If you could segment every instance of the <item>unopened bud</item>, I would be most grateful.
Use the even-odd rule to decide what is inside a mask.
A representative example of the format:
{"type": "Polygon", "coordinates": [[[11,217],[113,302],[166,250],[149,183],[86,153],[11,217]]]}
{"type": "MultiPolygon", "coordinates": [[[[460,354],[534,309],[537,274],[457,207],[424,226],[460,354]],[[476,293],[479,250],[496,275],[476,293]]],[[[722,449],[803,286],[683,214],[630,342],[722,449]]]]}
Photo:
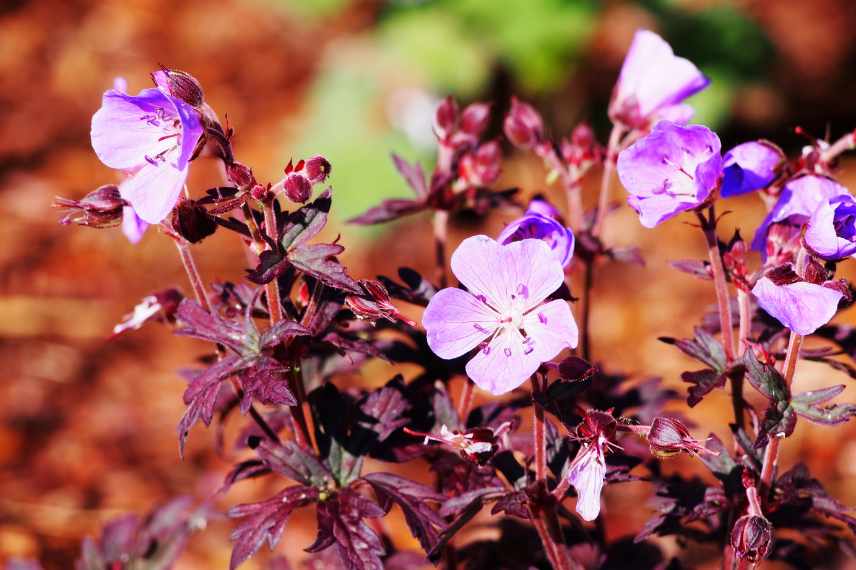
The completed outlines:
{"type": "Polygon", "coordinates": [[[769,520],[761,516],[747,514],[739,518],[735,523],[731,533],[731,544],[737,557],[748,561],[752,563],[756,563],[766,558],[770,551],[773,543],[774,537],[773,527],[769,520]]]}
{"type": "Polygon", "coordinates": [[[198,243],[215,232],[218,226],[212,217],[205,208],[190,200],[186,200],[178,203],[172,213],[172,225],[175,231],[185,239],[191,243],[198,243]]]}
{"type": "Polygon", "coordinates": [[[322,156],[318,155],[308,159],[305,163],[305,172],[311,184],[317,184],[325,181],[331,172],[331,164],[322,156]]]}
{"type": "Polygon", "coordinates": [[[226,173],[229,179],[239,188],[245,188],[249,187],[255,183],[255,179],[251,169],[247,166],[239,162],[232,162],[226,166],[226,173]]]}
{"type": "Polygon", "coordinates": [[[459,111],[457,103],[453,98],[449,96],[444,99],[438,107],[435,114],[434,123],[435,133],[440,140],[444,140],[455,131],[457,127],[458,115],[459,111]]]}
{"type": "Polygon", "coordinates": [[[53,207],[69,210],[67,214],[60,220],[61,225],[73,223],[84,226],[99,228],[115,227],[121,223],[123,215],[123,208],[125,204],[116,185],[105,185],[89,193],[80,200],[75,200],[59,197],[55,198],[53,207]]]}
{"type": "Polygon", "coordinates": [[[170,95],[183,101],[194,107],[198,107],[203,103],[204,97],[203,91],[201,85],[193,76],[186,72],[178,70],[164,68],[152,73],[152,78],[157,86],[163,91],[170,95]]]}
{"type": "Polygon", "coordinates": [[[345,300],[346,306],[359,318],[374,322],[380,319],[386,319],[392,322],[399,320],[412,326],[416,326],[415,322],[403,316],[391,302],[388,290],[377,280],[361,280],[360,285],[365,292],[366,296],[348,295],[345,300]]]}
{"type": "Polygon", "coordinates": [[[311,183],[306,177],[301,174],[292,173],[287,176],[284,185],[284,191],[289,200],[296,203],[304,203],[311,197],[311,183]]]}
{"type": "Polygon", "coordinates": [[[488,124],[490,116],[490,105],[486,103],[474,103],[467,106],[461,114],[459,130],[477,139],[484,131],[488,124]]]}
{"type": "Polygon", "coordinates": [[[686,427],[677,419],[666,417],[656,417],[652,424],[648,436],[649,445],[652,453],[659,457],[668,457],[682,452],[695,453],[706,451],[699,441],[693,438],[686,427]]]}
{"type": "Polygon", "coordinates": [[[511,108],[504,122],[504,131],[507,137],[515,146],[525,149],[531,149],[539,142],[543,135],[543,123],[541,117],[533,107],[512,97],[511,108]]]}
{"type": "Polygon", "coordinates": [[[500,148],[498,143],[494,141],[480,146],[475,152],[466,154],[461,160],[459,167],[459,173],[462,179],[466,181],[469,186],[480,187],[488,186],[494,183],[500,175],[500,148]]]}

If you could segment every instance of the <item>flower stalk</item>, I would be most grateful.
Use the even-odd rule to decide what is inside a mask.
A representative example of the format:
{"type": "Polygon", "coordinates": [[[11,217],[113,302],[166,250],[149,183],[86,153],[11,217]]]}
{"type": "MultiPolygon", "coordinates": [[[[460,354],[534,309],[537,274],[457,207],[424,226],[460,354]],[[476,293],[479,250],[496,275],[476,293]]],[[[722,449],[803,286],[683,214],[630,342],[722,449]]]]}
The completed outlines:
{"type": "Polygon", "coordinates": [[[604,159],[600,191],[596,213],[591,233],[596,237],[600,235],[603,228],[604,218],[608,209],[611,181],[615,166],[615,162],[619,151],[621,138],[624,133],[623,128],[618,124],[614,124],[609,136],[608,142],[604,159]]]}

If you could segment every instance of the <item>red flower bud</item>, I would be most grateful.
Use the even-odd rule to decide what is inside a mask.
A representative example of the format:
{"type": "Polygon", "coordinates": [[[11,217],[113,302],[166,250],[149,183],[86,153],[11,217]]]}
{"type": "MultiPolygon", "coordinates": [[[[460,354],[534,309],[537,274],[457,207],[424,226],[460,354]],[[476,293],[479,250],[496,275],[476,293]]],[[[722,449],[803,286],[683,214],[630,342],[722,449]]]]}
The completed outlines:
{"type": "Polygon", "coordinates": [[[242,163],[236,162],[232,162],[226,166],[226,173],[229,179],[239,188],[246,188],[252,186],[256,182],[251,169],[242,163]]]}
{"type": "Polygon", "coordinates": [[[488,186],[495,182],[499,176],[500,172],[500,148],[498,143],[494,141],[480,146],[475,152],[464,155],[461,160],[459,166],[459,176],[466,181],[469,186],[478,187],[488,186]]]}
{"type": "Polygon", "coordinates": [[[289,200],[298,203],[304,203],[311,197],[311,183],[304,175],[293,173],[286,178],[284,185],[284,190],[289,200]]]}
{"type": "Polygon", "coordinates": [[[766,557],[770,552],[774,539],[773,526],[765,517],[753,515],[744,515],[736,521],[731,533],[731,544],[737,557],[753,563],[757,563],[766,557]]]}
{"type": "Polygon", "coordinates": [[[435,114],[434,123],[435,132],[439,140],[444,140],[454,132],[457,128],[458,117],[459,111],[457,103],[453,98],[449,96],[444,99],[438,107],[435,114]]]}
{"type": "Polygon", "coordinates": [[[318,155],[308,159],[305,163],[305,172],[311,184],[314,184],[324,182],[331,172],[331,164],[322,156],[318,155]]]}
{"type": "Polygon", "coordinates": [[[386,319],[392,322],[399,320],[412,326],[416,326],[415,322],[403,316],[390,301],[389,293],[380,281],[373,280],[361,280],[360,284],[367,296],[349,295],[345,298],[345,305],[359,318],[374,322],[380,319],[386,319]]]}
{"type": "Polygon", "coordinates": [[[474,103],[467,106],[461,114],[459,130],[476,139],[483,133],[488,124],[490,116],[490,105],[486,103],[474,103]]]}
{"type": "Polygon", "coordinates": [[[202,88],[198,80],[188,73],[183,71],[164,68],[152,73],[152,78],[155,83],[160,89],[168,94],[185,102],[194,107],[198,107],[203,103],[204,97],[202,88]]]}
{"type": "Polygon", "coordinates": [[[543,123],[541,117],[533,107],[514,98],[512,98],[510,110],[504,121],[504,131],[507,137],[515,146],[525,149],[531,149],[539,142],[543,135],[543,123]]]}
{"type": "Polygon", "coordinates": [[[652,453],[660,457],[667,457],[682,452],[686,452],[692,454],[707,451],[699,442],[691,436],[687,428],[677,419],[666,417],[656,417],[652,424],[648,436],[649,445],[652,453]]]}
{"type": "Polygon", "coordinates": [[[53,206],[57,208],[62,208],[70,211],[60,220],[61,224],[75,223],[79,225],[97,228],[115,227],[121,223],[123,214],[123,208],[126,204],[120,195],[118,188],[114,185],[105,185],[91,192],[78,201],[60,197],[55,198],[53,206]]]}

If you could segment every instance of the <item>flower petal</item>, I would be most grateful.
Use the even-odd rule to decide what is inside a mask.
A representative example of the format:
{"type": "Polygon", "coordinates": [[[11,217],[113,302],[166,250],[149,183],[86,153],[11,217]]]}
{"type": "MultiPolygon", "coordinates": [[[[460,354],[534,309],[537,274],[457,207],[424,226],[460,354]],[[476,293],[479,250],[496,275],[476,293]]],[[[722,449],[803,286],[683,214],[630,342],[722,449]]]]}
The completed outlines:
{"type": "Polygon", "coordinates": [[[592,444],[579,450],[569,469],[567,476],[577,492],[578,498],[576,506],[576,510],[585,521],[594,521],[599,515],[601,503],[601,494],[606,474],[605,461],[596,444],[592,444]]]}
{"type": "Polygon", "coordinates": [[[132,244],[137,244],[142,238],[149,225],[148,223],[139,218],[133,208],[129,206],[123,207],[122,222],[121,228],[123,233],[132,244]]]}
{"type": "Polygon", "coordinates": [[[176,166],[180,169],[185,168],[192,154],[203,131],[199,116],[195,109],[187,103],[174,97],[170,97],[177,113],[182,126],[181,149],[176,166]]]}
{"type": "Polygon", "coordinates": [[[836,209],[826,200],[815,211],[808,222],[804,238],[807,246],[816,254],[826,260],[841,260],[856,253],[856,243],[838,235],[835,227],[836,209]]]}
{"type": "Polygon", "coordinates": [[[466,366],[467,375],[482,389],[496,395],[500,395],[515,389],[525,382],[538,368],[542,362],[535,351],[527,351],[526,340],[516,329],[501,329],[496,336],[469,361],[466,366]]]}
{"type": "Polygon", "coordinates": [[[763,309],[789,329],[803,336],[809,335],[831,320],[837,310],[839,302],[844,295],[839,291],[824,286],[806,282],[799,282],[783,285],[776,285],[768,277],[762,277],[755,285],[752,291],[763,309]]]}
{"type": "Polygon", "coordinates": [[[753,141],[738,145],[727,152],[723,157],[724,175],[721,193],[723,197],[738,195],[756,190],[765,187],[775,179],[777,169],[784,159],[784,154],[778,147],[771,143],[764,141],[753,141]]]}
{"type": "Polygon", "coordinates": [[[491,308],[468,292],[453,288],[446,288],[436,293],[430,301],[423,315],[422,323],[427,333],[427,341],[432,351],[442,358],[449,359],[458,357],[473,349],[488,338],[497,327],[498,316],[491,308]]]}
{"type": "Polygon", "coordinates": [[[171,101],[157,89],[145,89],[136,96],[131,96],[116,90],[109,90],[103,94],[102,105],[92,118],[91,129],[91,140],[93,148],[101,161],[111,168],[127,170],[138,167],[146,162],[146,157],[153,157],[175,145],[175,140],[171,139],[161,140],[168,132],[166,124],[175,118],[175,107],[171,101]]]}
{"type": "Polygon", "coordinates": [[[549,361],[566,348],[575,348],[578,343],[578,328],[568,304],[565,300],[555,300],[535,308],[523,318],[522,327],[527,336],[527,349],[533,349],[541,362],[549,361]]]}
{"type": "Polygon", "coordinates": [[[139,217],[146,222],[153,224],[160,223],[170,212],[175,205],[187,177],[187,169],[179,170],[166,163],[151,164],[147,163],[119,185],[120,195],[129,202],[139,217]]]}
{"type": "Polygon", "coordinates": [[[507,244],[529,238],[545,241],[552,251],[554,256],[564,267],[568,265],[572,259],[575,241],[572,231],[553,218],[533,213],[527,213],[522,217],[510,223],[497,238],[498,243],[507,244]]]}
{"type": "Polygon", "coordinates": [[[502,313],[514,308],[524,311],[538,305],[551,293],[560,287],[564,280],[564,273],[561,265],[555,258],[552,251],[546,243],[540,240],[529,239],[502,245],[483,234],[465,239],[451,256],[451,268],[456,277],[476,296],[482,295],[493,308],[502,313]]]}

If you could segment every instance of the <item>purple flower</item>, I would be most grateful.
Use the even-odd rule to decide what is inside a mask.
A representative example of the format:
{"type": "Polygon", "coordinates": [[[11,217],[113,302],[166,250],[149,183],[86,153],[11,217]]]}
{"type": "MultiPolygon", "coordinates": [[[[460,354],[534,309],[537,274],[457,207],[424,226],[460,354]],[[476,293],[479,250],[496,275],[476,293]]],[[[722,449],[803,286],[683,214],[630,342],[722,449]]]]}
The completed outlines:
{"type": "Polygon", "coordinates": [[[789,329],[798,334],[804,336],[811,334],[831,320],[837,310],[839,301],[845,296],[841,291],[823,285],[802,281],[778,284],[766,276],[758,280],[752,290],[758,302],[759,306],[789,329]]]}
{"type": "Polygon", "coordinates": [[[806,245],[817,255],[825,260],[837,261],[856,254],[856,200],[851,195],[847,194],[822,202],[809,219],[804,238],[806,245]]]}
{"type": "Polygon", "coordinates": [[[760,252],[765,259],[767,252],[767,237],[772,224],[784,222],[800,225],[807,223],[812,215],[820,206],[824,202],[829,201],[836,197],[849,195],[847,189],[830,178],[814,175],[806,175],[791,181],[786,184],[776,204],[757,230],[752,242],[752,249],[760,252]]]}
{"type": "Polygon", "coordinates": [[[569,469],[568,476],[571,484],[576,490],[578,497],[576,508],[577,513],[586,521],[594,521],[598,516],[600,511],[602,490],[606,473],[605,456],[605,439],[601,437],[594,442],[583,444],[579,450],[569,469]]]}
{"type": "Polygon", "coordinates": [[[119,186],[122,197],[129,202],[141,219],[149,223],[158,223],[165,218],[175,204],[186,180],[189,160],[202,133],[202,129],[198,115],[192,107],[183,101],[154,88],[142,90],[137,96],[130,96],[120,89],[111,89],[104,93],[101,107],[92,117],[91,134],[92,145],[101,162],[112,168],[122,170],[131,175],[119,186]]]}
{"type": "Polygon", "coordinates": [[[784,153],[775,145],[766,141],[755,141],[741,144],[728,151],[723,157],[724,175],[721,192],[722,197],[739,195],[766,187],[776,178],[778,168],[784,160],[784,153]]]}
{"type": "Polygon", "coordinates": [[[510,223],[502,232],[497,239],[501,244],[505,244],[531,238],[545,241],[552,251],[556,259],[565,267],[569,264],[573,255],[575,239],[571,229],[564,226],[557,220],[558,214],[554,207],[544,200],[534,199],[530,204],[524,216],[510,223]]]}
{"type": "Polygon", "coordinates": [[[690,60],[675,56],[671,47],[659,35],[647,30],[638,30],[625,58],[617,83],[614,88],[609,108],[610,119],[634,129],[642,129],[662,118],[680,122],[691,119],[692,110],[685,105],[679,105],[683,100],[705,88],[710,82],[690,60]]]}
{"type": "Polygon", "coordinates": [[[642,225],[651,228],[681,212],[695,208],[706,200],[715,186],[721,173],[722,159],[719,153],[721,146],[718,136],[706,127],[698,125],[685,126],[662,120],[650,134],[640,139],[619,154],[617,165],[619,178],[629,194],[628,203],[639,214],[642,225]]]}
{"type": "Polygon", "coordinates": [[[142,238],[149,225],[137,215],[133,208],[129,206],[124,206],[122,216],[122,223],[121,228],[123,233],[132,244],[138,243],[142,238]]]}
{"type": "Polygon", "coordinates": [[[543,362],[549,361],[563,350],[577,346],[578,330],[568,303],[562,300],[545,301],[564,281],[563,268],[548,245],[542,240],[526,239],[503,246],[487,236],[479,235],[464,240],[451,257],[451,270],[468,291],[454,288],[443,289],[433,296],[423,316],[429,346],[440,357],[446,359],[458,358],[478,346],[478,350],[466,366],[467,375],[481,388],[497,395],[511,391],[527,380],[543,362]]]}

